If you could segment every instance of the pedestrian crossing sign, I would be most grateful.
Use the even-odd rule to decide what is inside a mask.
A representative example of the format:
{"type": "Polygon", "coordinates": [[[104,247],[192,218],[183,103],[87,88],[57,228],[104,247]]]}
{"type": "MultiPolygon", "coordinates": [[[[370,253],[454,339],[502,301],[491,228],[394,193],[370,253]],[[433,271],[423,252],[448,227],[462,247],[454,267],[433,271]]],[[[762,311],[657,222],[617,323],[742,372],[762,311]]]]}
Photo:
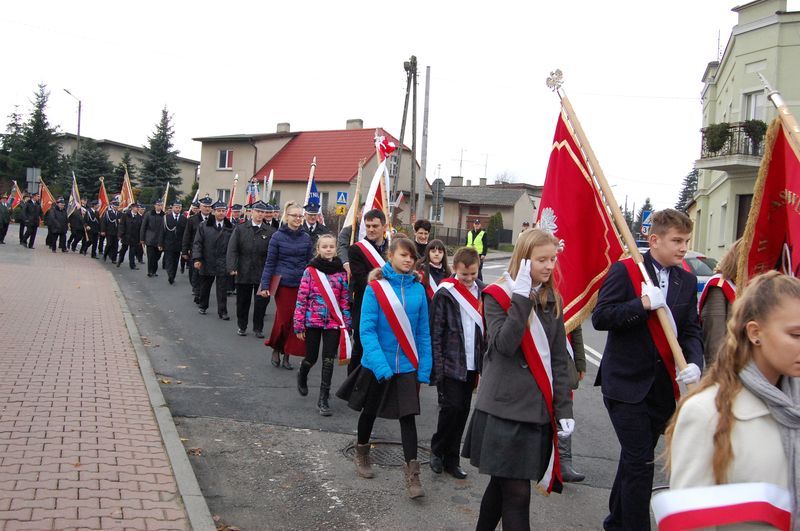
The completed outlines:
{"type": "Polygon", "coordinates": [[[343,191],[339,191],[338,193],[337,191],[337,197],[336,201],[337,205],[346,205],[347,203],[348,193],[343,191]]]}

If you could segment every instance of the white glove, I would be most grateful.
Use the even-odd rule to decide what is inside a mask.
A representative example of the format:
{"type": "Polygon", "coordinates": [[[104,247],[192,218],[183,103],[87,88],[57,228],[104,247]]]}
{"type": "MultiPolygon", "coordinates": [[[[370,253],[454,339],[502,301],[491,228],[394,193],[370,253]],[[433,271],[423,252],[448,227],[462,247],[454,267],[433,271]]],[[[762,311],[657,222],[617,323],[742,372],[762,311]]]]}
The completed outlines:
{"type": "Polygon", "coordinates": [[[683,384],[688,385],[698,383],[701,377],[701,371],[697,365],[693,363],[689,363],[686,368],[681,371],[676,377],[676,381],[683,384]]]}
{"type": "Polygon", "coordinates": [[[518,272],[514,280],[512,290],[513,293],[521,295],[528,298],[530,295],[532,285],[531,270],[531,264],[530,260],[522,259],[519,266],[518,272]]]}
{"type": "Polygon", "coordinates": [[[650,301],[650,310],[654,311],[662,307],[667,307],[663,293],[659,287],[649,285],[643,282],[641,286],[641,290],[642,296],[647,296],[650,301]]]}
{"type": "Polygon", "coordinates": [[[573,432],[575,428],[575,420],[570,418],[571,419],[559,419],[559,424],[561,428],[557,433],[558,437],[564,439],[569,438],[573,432]]]}

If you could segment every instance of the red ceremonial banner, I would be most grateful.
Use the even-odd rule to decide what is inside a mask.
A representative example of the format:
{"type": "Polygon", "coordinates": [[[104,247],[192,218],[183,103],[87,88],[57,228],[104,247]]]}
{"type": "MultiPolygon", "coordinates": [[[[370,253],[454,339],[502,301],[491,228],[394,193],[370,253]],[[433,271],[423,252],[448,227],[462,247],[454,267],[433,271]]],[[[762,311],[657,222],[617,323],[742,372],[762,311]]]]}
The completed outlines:
{"type": "Polygon", "coordinates": [[[40,181],[40,204],[42,211],[43,217],[55,203],[55,199],[47,186],[44,181],[40,181]]]}
{"type": "Polygon", "coordinates": [[[592,311],[596,303],[597,293],[610,267],[622,257],[623,249],[611,219],[577,143],[562,113],[558,120],[538,214],[538,225],[564,241],[564,250],[559,254],[556,278],[557,287],[564,301],[564,320],[568,333],[575,329],[592,311]]]}
{"type": "Polygon", "coordinates": [[[766,138],[764,154],[755,187],[753,200],[742,244],[747,251],[740,254],[738,286],[744,286],[747,279],[764,272],[775,269],[797,276],[800,271],[800,159],[790,143],[778,117],[770,125],[766,138]]]}

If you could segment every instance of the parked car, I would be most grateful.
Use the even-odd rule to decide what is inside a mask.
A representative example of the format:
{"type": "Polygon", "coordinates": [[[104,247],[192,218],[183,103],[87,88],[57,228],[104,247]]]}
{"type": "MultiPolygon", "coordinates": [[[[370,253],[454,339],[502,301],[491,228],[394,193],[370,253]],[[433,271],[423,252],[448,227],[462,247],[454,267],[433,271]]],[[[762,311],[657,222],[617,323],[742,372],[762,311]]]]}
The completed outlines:
{"type": "MultiPolygon", "coordinates": [[[[682,265],[683,269],[695,275],[698,281],[697,286],[699,296],[702,292],[708,280],[712,276],[717,265],[717,260],[713,258],[704,255],[695,251],[688,251],[684,258],[682,265]]],[[[647,247],[638,246],[639,251],[643,254],[648,251],[647,247]]]]}

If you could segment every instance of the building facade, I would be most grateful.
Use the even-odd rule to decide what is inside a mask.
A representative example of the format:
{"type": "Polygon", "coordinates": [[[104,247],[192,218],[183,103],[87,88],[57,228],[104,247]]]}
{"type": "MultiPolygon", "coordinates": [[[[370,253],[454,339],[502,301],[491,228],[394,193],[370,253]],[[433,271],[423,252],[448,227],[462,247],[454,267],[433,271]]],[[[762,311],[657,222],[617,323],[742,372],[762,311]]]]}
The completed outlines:
{"type": "Polygon", "coordinates": [[[721,60],[709,63],[703,76],[702,106],[703,120],[701,154],[695,165],[698,170],[698,184],[694,199],[688,211],[695,224],[693,249],[719,259],[743,233],[763,152],[763,129],[776,115],[773,105],[768,101],[758,74],[762,74],[781,94],[796,117],[800,108],[800,79],[796,67],[800,62],[800,12],[787,12],[787,0],[757,0],[732,9],[738,14],[738,21],[731,34],[721,60]]]}

